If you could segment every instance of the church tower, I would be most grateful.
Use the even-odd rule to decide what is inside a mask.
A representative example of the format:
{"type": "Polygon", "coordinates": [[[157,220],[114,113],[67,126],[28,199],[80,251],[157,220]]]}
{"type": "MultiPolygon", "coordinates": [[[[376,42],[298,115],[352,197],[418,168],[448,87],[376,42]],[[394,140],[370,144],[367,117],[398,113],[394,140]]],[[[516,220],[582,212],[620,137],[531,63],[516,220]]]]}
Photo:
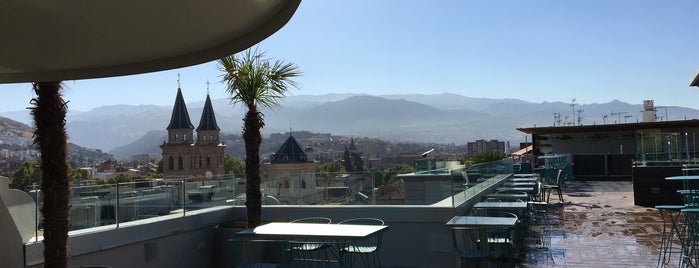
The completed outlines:
{"type": "Polygon", "coordinates": [[[199,125],[196,129],[197,133],[197,141],[195,145],[197,149],[197,155],[195,156],[197,160],[197,167],[204,171],[204,176],[219,175],[224,174],[224,151],[225,145],[221,144],[219,138],[220,129],[217,125],[215,115],[209,95],[207,94],[199,125]]]}
{"type": "Polygon", "coordinates": [[[163,177],[167,179],[178,178],[199,178],[224,174],[223,162],[224,164],[224,151],[225,145],[220,144],[219,135],[220,129],[217,125],[213,109],[210,98],[208,94],[197,132],[196,144],[194,137],[194,127],[190,120],[188,112],[180,87],[178,90],[171,116],[170,122],[167,128],[168,134],[168,140],[164,142],[161,146],[163,157],[163,177]]]}

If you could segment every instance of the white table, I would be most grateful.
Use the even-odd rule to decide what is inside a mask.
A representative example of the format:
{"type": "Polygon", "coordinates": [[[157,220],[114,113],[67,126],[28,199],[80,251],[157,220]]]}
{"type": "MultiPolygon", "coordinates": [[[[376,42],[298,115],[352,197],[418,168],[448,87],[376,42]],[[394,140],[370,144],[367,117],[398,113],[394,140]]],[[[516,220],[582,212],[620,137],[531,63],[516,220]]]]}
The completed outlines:
{"type": "Polygon", "coordinates": [[[353,240],[366,238],[388,230],[388,226],[366,225],[340,224],[299,223],[281,222],[273,222],[256,227],[253,229],[247,229],[237,233],[242,236],[258,237],[263,238],[294,239],[335,240],[353,240]]]}
{"type": "MultiPolygon", "coordinates": [[[[302,223],[280,222],[273,222],[256,227],[253,229],[247,229],[237,233],[242,237],[254,239],[271,239],[293,241],[301,241],[317,243],[326,243],[332,245],[337,245],[338,247],[375,236],[379,235],[388,230],[388,226],[368,225],[339,224],[302,223]]],[[[342,264],[342,257],[338,256],[338,261],[342,264]]]]}

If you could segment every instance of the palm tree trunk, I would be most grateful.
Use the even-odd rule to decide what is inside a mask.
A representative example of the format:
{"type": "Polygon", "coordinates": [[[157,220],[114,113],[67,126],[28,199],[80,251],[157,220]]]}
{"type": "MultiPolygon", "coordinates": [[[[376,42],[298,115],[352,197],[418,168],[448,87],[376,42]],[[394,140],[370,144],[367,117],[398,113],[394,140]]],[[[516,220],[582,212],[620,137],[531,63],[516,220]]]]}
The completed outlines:
{"type": "Polygon", "coordinates": [[[32,113],[35,122],[34,141],[38,145],[41,155],[43,205],[41,209],[43,217],[44,235],[44,267],[67,267],[67,244],[69,225],[69,198],[70,194],[67,164],[66,160],[67,150],[65,125],[66,105],[61,96],[61,82],[38,82],[33,84],[37,97],[33,101],[34,106],[32,113]]]}
{"type": "Polygon", "coordinates": [[[249,107],[244,119],[243,136],[245,142],[246,160],[245,158],[246,180],[246,198],[247,220],[247,228],[253,228],[259,226],[261,222],[261,193],[260,186],[261,182],[260,169],[260,160],[259,151],[262,138],[260,130],[264,125],[262,114],[258,110],[256,106],[249,107]]]}

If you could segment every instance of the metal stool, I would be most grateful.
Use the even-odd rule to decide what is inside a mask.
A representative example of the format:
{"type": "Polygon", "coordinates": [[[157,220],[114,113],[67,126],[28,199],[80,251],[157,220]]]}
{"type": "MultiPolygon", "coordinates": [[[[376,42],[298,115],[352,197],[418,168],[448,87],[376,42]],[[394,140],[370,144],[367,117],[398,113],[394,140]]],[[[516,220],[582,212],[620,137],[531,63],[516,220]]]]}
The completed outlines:
{"type": "Polygon", "coordinates": [[[655,207],[660,213],[663,223],[663,230],[662,232],[660,250],[658,260],[658,267],[669,263],[671,259],[672,249],[672,243],[675,236],[679,239],[681,234],[679,223],[679,219],[682,212],[680,211],[686,207],[682,205],[659,205],[655,207]],[[670,230],[667,230],[668,223],[670,223],[670,230]]]}

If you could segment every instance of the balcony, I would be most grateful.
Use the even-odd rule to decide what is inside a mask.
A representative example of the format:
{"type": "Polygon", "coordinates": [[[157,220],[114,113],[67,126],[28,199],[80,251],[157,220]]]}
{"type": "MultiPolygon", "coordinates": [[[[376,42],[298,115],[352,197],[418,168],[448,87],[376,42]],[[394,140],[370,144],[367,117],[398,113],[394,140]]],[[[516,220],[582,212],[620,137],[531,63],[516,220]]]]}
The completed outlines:
{"type": "MultiPolygon", "coordinates": [[[[220,180],[202,181],[159,182],[155,185],[141,186],[122,184],[98,189],[87,187],[74,189],[74,228],[69,237],[70,265],[104,265],[116,267],[230,267],[239,252],[226,242],[237,229],[217,229],[216,225],[243,223],[245,219],[245,207],[240,204],[239,181],[233,178],[221,178],[220,180]],[[97,212],[94,208],[97,200],[108,200],[112,213],[97,212]],[[163,207],[168,207],[168,213],[161,213],[163,207]],[[200,198],[193,197],[198,190],[200,198]]],[[[300,182],[290,182],[286,199],[281,188],[277,200],[268,199],[263,206],[263,221],[287,221],[301,217],[324,216],[336,221],[360,217],[382,218],[391,229],[384,234],[381,261],[384,267],[456,267],[460,261],[451,244],[451,231],[444,224],[455,215],[465,215],[471,206],[509,177],[512,170],[508,162],[466,168],[462,167],[396,176],[405,181],[411,180],[426,185],[434,183],[433,193],[444,194],[445,198],[430,204],[412,204],[410,190],[401,202],[383,200],[376,185],[359,190],[359,185],[340,186],[335,182],[331,185],[319,183],[323,194],[321,198],[306,198],[300,182]],[[357,192],[363,193],[365,197],[359,198],[357,192]]],[[[3,203],[0,207],[0,236],[4,237],[0,254],[8,267],[41,267],[43,262],[43,245],[34,202],[29,196],[22,192],[7,189],[6,183],[0,190],[3,203]]],[[[548,251],[540,255],[527,255],[522,261],[530,263],[545,255],[543,262],[550,264],[558,251],[548,251]]],[[[358,178],[360,174],[315,174],[324,178],[358,178]]],[[[268,195],[276,196],[276,188],[263,187],[268,195]]],[[[573,204],[561,213],[580,208],[580,204],[573,204]]],[[[309,179],[310,175],[296,174],[298,178],[309,179]]],[[[379,174],[368,174],[375,182],[379,174]]],[[[582,189],[569,189],[571,195],[582,189]]],[[[553,244],[562,241],[554,236],[553,244]]],[[[559,204],[558,209],[569,204],[559,204]]],[[[649,261],[652,256],[641,258],[649,261]]],[[[577,240],[587,234],[579,234],[577,240]]]]}

